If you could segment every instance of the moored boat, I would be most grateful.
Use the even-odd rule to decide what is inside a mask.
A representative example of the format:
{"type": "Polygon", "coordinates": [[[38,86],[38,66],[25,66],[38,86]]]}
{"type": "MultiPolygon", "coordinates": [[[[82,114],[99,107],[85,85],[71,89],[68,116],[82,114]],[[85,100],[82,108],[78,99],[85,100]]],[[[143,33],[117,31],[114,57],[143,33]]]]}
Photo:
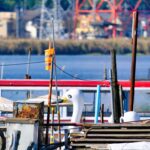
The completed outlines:
{"type": "MultiPolygon", "coordinates": [[[[75,88],[81,90],[84,94],[86,98],[84,104],[84,109],[81,122],[89,123],[93,123],[94,121],[94,115],[95,107],[94,109],[95,101],[96,90],[97,85],[100,85],[101,89],[101,104],[102,102],[105,106],[104,113],[105,118],[105,122],[107,122],[109,117],[111,113],[111,102],[110,85],[110,81],[106,80],[102,81],[94,80],[87,81],[75,80],[58,80],[57,83],[58,88],[58,92],[60,96],[62,95],[69,89],[75,88]]],[[[19,100],[26,101],[29,97],[27,96],[30,96],[30,98],[35,98],[40,99],[42,100],[42,97],[37,98],[39,97],[37,96],[46,95],[48,92],[49,84],[49,80],[0,80],[0,85],[1,95],[6,97],[7,99],[11,94],[11,99],[14,101],[19,100]]],[[[148,102],[144,99],[146,98],[148,99],[150,91],[150,81],[136,81],[135,84],[135,102],[137,109],[136,111],[141,115],[143,119],[148,119],[146,118],[150,116],[150,113],[144,104],[148,102]],[[138,103],[140,103],[144,108],[139,107],[138,103]],[[139,100],[139,98],[143,98],[139,100]]],[[[130,81],[126,80],[121,80],[117,83],[123,87],[124,101],[124,110],[128,112],[128,98],[130,86],[130,81]]],[[[72,111],[72,107],[70,103],[69,105],[71,106],[66,106],[66,105],[60,109],[61,113],[61,121],[64,122],[69,122],[71,118],[72,111]]],[[[53,81],[53,94],[55,94],[56,93],[55,88],[55,81],[53,81]]],[[[48,98],[46,96],[43,100],[43,101],[48,98]]],[[[55,121],[57,121],[57,117],[55,117],[55,121]]],[[[100,121],[100,116],[99,118],[99,123],[100,121]]]]}

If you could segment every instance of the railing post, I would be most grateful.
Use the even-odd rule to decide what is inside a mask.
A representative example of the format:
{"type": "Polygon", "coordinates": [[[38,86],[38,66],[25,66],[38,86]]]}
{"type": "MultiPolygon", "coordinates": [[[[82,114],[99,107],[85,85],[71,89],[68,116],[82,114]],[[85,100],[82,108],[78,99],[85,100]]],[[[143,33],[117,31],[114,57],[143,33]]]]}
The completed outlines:
{"type": "Polygon", "coordinates": [[[97,124],[98,122],[98,118],[100,111],[100,105],[101,101],[100,96],[100,87],[101,86],[97,85],[97,90],[95,104],[95,114],[94,123],[97,124]]]}

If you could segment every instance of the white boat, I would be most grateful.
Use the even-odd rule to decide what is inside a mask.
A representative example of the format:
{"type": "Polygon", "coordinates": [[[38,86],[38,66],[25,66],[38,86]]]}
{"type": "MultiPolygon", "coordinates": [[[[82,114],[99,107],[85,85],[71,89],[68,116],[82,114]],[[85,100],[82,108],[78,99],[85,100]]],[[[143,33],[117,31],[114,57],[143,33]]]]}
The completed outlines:
{"type": "MultiPolygon", "coordinates": [[[[71,80],[59,80],[58,82],[57,80],[58,92],[59,96],[63,95],[68,89],[76,88],[77,89],[81,90],[84,94],[86,98],[84,102],[84,110],[82,114],[82,117],[81,122],[88,123],[94,123],[95,99],[96,95],[97,85],[100,85],[101,89],[101,103],[104,104],[104,110],[105,122],[108,122],[108,118],[110,117],[111,113],[111,102],[110,85],[110,81],[107,80],[103,81],[89,80],[91,81],[71,80]]],[[[11,98],[13,101],[18,100],[27,100],[27,94],[32,99],[37,97],[41,95],[45,95],[48,94],[49,84],[49,80],[0,80],[0,85],[1,95],[2,95],[7,92],[6,96],[8,95],[12,95],[11,98]]],[[[136,81],[135,84],[135,108],[143,119],[147,119],[150,115],[150,111],[146,107],[150,105],[148,100],[150,95],[150,81],[136,81]],[[143,111],[141,107],[139,107],[138,103],[146,108],[143,111]]],[[[124,108],[126,112],[128,108],[128,98],[130,87],[130,81],[126,80],[122,80],[117,83],[120,85],[122,85],[124,93],[124,108]]],[[[71,118],[72,110],[72,106],[65,106],[60,108],[61,114],[61,121],[64,122],[70,122],[71,118]]],[[[53,94],[55,94],[56,93],[55,82],[54,80],[53,82],[53,94]]],[[[55,115],[56,120],[57,122],[57,115],[55,115]]],[[[99,123],[100,121],[100,116],[98,119],[99,123]]],[[[38,98],[42,99],[42,96],[38,98]]]]}

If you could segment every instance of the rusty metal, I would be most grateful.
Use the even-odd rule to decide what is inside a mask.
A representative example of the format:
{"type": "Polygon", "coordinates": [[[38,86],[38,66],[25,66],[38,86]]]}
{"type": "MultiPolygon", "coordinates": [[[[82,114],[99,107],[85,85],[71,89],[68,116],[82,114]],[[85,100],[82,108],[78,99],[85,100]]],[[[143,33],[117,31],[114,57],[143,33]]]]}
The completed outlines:
{"type": "Polygon", "coordinates": [[[131,79],[130,91],[129,106],[129,111],[133,111],[134,103],[134,91],[135,81],[136,65],[136,59],[137,43],[137,39],[138,23],[138,13],[139,12],[135,11],[133,13],[133,19],[132,34],[132,57],[131,72],[131,77],[130,81],[131,79]]]}
{"type": "MultiPolygon", "coordinates": [[[[123,25],[123,30],[126,29],[129,24],[131,20],[130,20],[132,15],[131,15],[133,11],[139,9],[140,12],[143,13],[150,12],[150,8],[149,3],[145,0],[137,0],[134,4],[134,5],[128,0],[129,1],[125,0],[99,0],[99,1],[97,0],[96,6],[94,6],[94,0],[75,0],[75,7],[74,24],[74,34],[76,29],[80,15],[88,15],[93,14],[94,11],[95,13],[96,17],[100,19],[96,20],[99,22],[106,21],[114,23],[114,24],[117,23],[117,20],[123,20],[121,17],[123,16],[119,14],[122,13],[129,13],[128,18],[126,18],[122,25],[123,25]],[[130,6],[130,10],[123,8],[125,7],[124,5],[125,3],[130,6]],[[143,2],[148,7],[147,9],[143,7],[142,8],[143,2]],[[108,6],[108,8],[107,9],[103,9],[103,6],[107,4],[108,6]],[[108,17],[104,19],[102,14],[106,15],[108,17]],[[85,6],[89,6],[90,7],[85,7],[85,6]],[[95,8],[95,10],[93,9],[91,8],[95,8]]],[[[114,38],[118,36],[116,27],[114,26],[112,29],[112,37],[114,38]]],[[[123,33],[121,31],[120,35],[121,37],[123,33]]]]}

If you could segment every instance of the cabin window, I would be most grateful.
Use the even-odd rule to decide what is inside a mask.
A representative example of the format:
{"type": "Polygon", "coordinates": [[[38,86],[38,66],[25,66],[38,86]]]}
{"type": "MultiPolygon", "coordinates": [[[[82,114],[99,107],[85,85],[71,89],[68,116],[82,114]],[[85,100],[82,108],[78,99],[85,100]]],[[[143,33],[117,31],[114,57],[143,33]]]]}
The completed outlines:
{"type": "Polygon", "coordinates": [[[14,101],[19,100],[26,100],[27,99],[27,95],[31,92],[30,91],[24,90],[2,90],[1,92],[1,96],[2,96],[6,98],[14,101]]]}
{"type": "Polygon", "coordinates": [[[149,117],[150,115],[150,90],[138,90],[140,91],[135,91],[135,95],[134,106],[134,110],[140,114],[140,116],[147,117],[149,117]]]}
{"type": "MultiPolygon", "coordinates": [[[[88,117],[93,117],[95,112],[95,103],[96,95],[96,91],[92,90],[84,90],[86,91],[82,91],[84,95],[85,99],[84,103],[84,107],[82,115],[83,117],[90,116],[88,117]]],[[[111,99],[110,92],[108,91],[102,91],[101,94],[101,104],[104,104],[104,115],[106,116],[110,116],[111,112],[111,99]]],[[[72,106],[68,106],[67,109],[67,116],[71,116],[72,114],[72,106]]]]}

